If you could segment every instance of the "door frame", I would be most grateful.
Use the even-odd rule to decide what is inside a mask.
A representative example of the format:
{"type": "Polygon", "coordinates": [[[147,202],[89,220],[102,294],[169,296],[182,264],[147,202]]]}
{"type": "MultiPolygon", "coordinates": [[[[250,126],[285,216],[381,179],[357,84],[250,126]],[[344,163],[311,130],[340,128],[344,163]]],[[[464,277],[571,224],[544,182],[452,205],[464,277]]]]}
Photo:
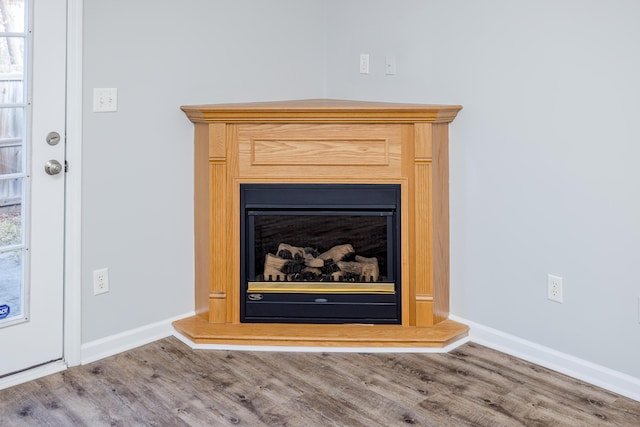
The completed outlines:
{"type": "Polygon", "coordinates": [[[64,270],[64,319],[63,332],[64,336],[63,351],[63,359],[68,367],[81,364],[81,308],[82,274],[81,238],[82,234],[82,125],[83,114],[82,103],[83,87],[82,83],[83,17],[83,0],[67,0],[67,79],[66,157],[68,168],[66,179],[65,225],[64,270]]]}

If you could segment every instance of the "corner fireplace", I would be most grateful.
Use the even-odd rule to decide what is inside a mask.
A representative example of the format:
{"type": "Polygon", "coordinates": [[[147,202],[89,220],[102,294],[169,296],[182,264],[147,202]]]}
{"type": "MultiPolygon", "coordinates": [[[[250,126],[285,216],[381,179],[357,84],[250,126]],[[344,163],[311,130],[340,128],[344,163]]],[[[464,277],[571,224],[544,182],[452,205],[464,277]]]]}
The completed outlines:
{"type": "Polygon", "coordinates": [[[468,327],[449,319],[448,126],[462,107],[455,105],[420,105],[321,99],[252,103],[185,106],[181,107],[194,124],[194,173],[195,315],[175,322],[173,327],[197,344],[350,347],[443,347],[467,335],[468,327]]]}
{"type": "Polygon", "coordinates": [[[314,323],[350,323],[401,324],[400,247],[400,186],[380,184],[240,184],[240,212],[241,322],[314,323]]]}

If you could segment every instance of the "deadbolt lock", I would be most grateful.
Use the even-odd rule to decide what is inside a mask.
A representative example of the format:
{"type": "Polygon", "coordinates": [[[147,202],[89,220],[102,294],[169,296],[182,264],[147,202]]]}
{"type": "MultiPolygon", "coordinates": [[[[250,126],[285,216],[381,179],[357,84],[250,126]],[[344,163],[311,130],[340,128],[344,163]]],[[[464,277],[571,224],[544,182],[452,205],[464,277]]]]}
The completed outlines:
{"type": "Polygon", "coordinates": [[[54,131],[50,132],[49,132],[46,138],[46,141],[49,145],[54,146],[58,144],[60,142],[61,138],[59,133],[54,131]]]}

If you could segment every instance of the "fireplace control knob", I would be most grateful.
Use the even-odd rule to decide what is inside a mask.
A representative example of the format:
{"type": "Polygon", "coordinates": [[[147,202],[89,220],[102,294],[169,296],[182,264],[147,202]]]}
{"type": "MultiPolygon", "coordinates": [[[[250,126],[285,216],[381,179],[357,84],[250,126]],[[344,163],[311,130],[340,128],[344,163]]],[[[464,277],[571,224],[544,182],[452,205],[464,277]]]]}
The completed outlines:
{"type": "Polygon", "coordinates": [[[263,295],[261,294],[248,294],[248,299],[252,301],[259,301],[263,299],[263,295]]]}

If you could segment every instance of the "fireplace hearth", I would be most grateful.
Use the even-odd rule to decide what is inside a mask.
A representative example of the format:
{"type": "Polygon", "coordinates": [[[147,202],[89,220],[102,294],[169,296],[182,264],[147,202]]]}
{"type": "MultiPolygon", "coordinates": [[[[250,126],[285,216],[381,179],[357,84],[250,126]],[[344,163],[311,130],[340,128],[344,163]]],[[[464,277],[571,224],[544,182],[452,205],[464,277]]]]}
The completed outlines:
{"type": "Polygon", "coordinates": [[[468,327],[449,319],[448,127],[462,107],[458,106],[399,104],[335,100],[304,100],[278,102],[189,106],[181,107],[195,126],[194,164],[195,284],[195,316],[174,322],[176,330],[195,343],[282,346],[360,347],[444,347],[467,335],[468,327]]]}
{"type": "Polygon", "coordinates": [[[241,314],[241,322],[334,323],[399,324],[401,320],[400,258],[400,186],[380,184],[240,184],[240,222],[241,314]]]}

